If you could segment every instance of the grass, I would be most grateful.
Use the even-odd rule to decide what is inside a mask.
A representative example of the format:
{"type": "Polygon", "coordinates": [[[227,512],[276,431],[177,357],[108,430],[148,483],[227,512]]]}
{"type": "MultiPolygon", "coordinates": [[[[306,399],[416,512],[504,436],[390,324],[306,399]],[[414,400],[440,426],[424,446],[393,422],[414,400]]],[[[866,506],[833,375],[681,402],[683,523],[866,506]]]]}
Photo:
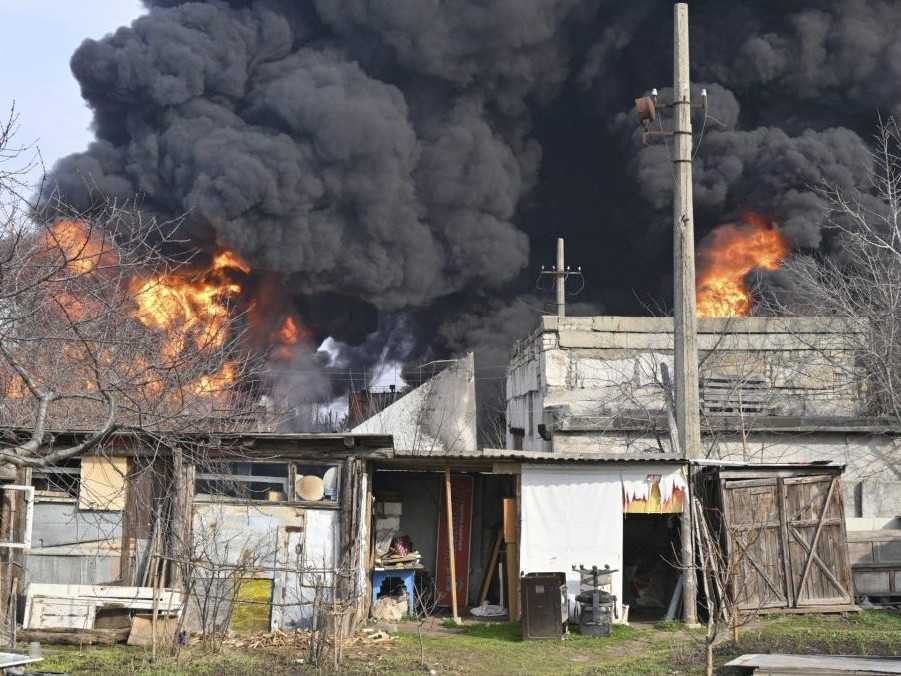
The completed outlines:
{"type": "Polygon", "coordinates": [[[47,646],[43,648],[43,661],[35,664],[33,668],[40,671],[79,674],[153,674],[163,676],[182,674],[194,676],[265,673],[288,666],[288,662],[261,651],[257,653],[226,652],[216,655],[204,654],[198,650],[190,650],[182,654],[177,662],[174,658],[161,658],[154,664],[147,649],[122,646],[104,647],[90,647],[80,650],[76,647],[68,648],[47,646]]]}
{"type": "MultiPolygon", "coordinates": [[[[703,674],[703,654],[700,637],[677,622],[615,627],[610,638],[593,638],[572,634],[564,640],[523,641],[519,623],[465,623],[454,632],[430,633],[422,638],[427,668],[439,674],[574,674],[640,676],[656,674],[703,674]]],[[[875,655],[901,655],[901,614],[882,611],[869,611],[845,616],[779,616],[763,618],[754,626],[742,628],[738,645],[725,641],[717,646],[717,664],[721,665],[736,655],[751,652],[837,653],[875,655]]],[[[282,650],[225,650],[219,655],[205,655],[197,647],[189,647],[178,662],[167,658],[152,664],[146,650],[139,648],[58,648],[44,647],[45,660],[35,668],[75,674],[184,674],[195,676],[226,674],[294,674],[317,673],[296,661],[301,655],[282,650]]],[[[387,643],[357,645],[348,650],[342,673],[374,676],[424,673],[419,661],[419,643],[415,632],[408,632],[387,643]]]]}
{"type": "Polygon", "coordinates": [[[849,654],[883,656],[901,656],[901,614],[874,610],[849,615],[803,616],[780,616],[768,619],[753,628],[741,630],[738,645],[727,643],[719,647],[722,654],[738,654],[752,652],[785,652],[815,654],[849,654]]]}

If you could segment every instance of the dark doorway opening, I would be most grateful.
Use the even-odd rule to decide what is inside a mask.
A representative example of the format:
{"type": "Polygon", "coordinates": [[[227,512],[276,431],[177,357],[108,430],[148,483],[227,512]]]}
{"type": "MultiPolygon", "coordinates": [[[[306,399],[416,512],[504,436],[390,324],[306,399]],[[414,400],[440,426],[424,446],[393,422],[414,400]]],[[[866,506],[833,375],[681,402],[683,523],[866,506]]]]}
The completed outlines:
{"type": "Polygon", "coordinates": [[[625,514],[624,518],[623,537],[623,604],[629,605],[629,619],[637,621],[656,621],[664,618],[677,583],[680,572],[677,567],[680,538],[680,514],[625,514]]]}

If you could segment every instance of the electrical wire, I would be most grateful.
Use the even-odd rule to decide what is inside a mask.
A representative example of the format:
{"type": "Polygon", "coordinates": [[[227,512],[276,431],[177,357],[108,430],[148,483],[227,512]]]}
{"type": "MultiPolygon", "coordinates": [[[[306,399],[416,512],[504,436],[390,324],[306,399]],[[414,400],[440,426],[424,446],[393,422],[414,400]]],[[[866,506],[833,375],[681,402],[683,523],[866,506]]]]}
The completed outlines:
{"type": "Polygon", "coordinates": [[[708,111],[705,105],[704,111],[704,115],[701,128],[698,137],[696,146],[692,155],[692,160],[694,160],[698,153],[701,147],[703,141],[708,119],[708,111]]]}

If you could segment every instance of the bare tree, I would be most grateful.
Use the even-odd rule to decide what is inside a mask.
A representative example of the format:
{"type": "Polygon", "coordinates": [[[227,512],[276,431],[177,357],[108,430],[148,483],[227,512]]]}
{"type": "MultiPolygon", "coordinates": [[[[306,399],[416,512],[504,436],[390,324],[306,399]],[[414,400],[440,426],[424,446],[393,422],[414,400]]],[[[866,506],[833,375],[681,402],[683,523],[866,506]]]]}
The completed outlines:
{"type": "Polygon", "coordinates": [[[693,575],[700,571],[703,594],[700,602],[706,614],[706,630],[703,637],[706,672],[707,676],[714,676],[714,648],[724,630],[731,629],[733,640],[737,643],[739,628],[753,622],[759,615],[759,607],[765,605],[769,598],[751,598],[751,593],[746,585],[746,569],[750,566],[748,553],[762,535],[763,527],[739,528],[724,529],[725,520],[721,518],[710,519],[712,510],[705,510],[698,498],[693,498],[691,507],[694,513],[693,524],[696,553],[694,569],[686,572],[693,575]],[[732,544],[728,552],[724,545],[726,539],[732,544]],[[721,528],[717,531],[712,522],[718,523],[721,528]]]}
{"type": "MultiPolygon", "coordinates": [[[[170,454],[177,465],[187,451],[201,463],[210,434],[245,427],[255,411],[258,358],[247,351],[242,340],[243,319],[233,305],[240,292],[240,274],[249,271],[244,262],[224,250],[210,260],[194,253],[178,238],[179,220],[164,222],[143,213],[137,204],[100,200],[88,211],[81,212],[28,182],[31,169],[39,165],[40,156],[34,148],[15,142],[18,119],[14,109],[0,126],[0,466],[16,468],[19,483],[30,482],[32,469],[53,471],[66,461],[87,454],[115,453],[110,449],[137,444],[144,455],[170,454]]],[[[0,621],[15,622],[11,609],[24,554],[2,549],[0,559],[0,621]]],[[[16,501],[5,494],[0,511],[4,532],[18,529],[16,501]]],[[[123,492],[130,481],[130,475],[121,482],[123,492]]],[[[152,513],[155,505],[142,506],[152,513]]]]}
{"type": "Polygon", "coordinates": [[[414,608],[417,621],[417,634],[419,649],[420,665],[424,670],[428,670],[425,660],[425,653],[423,635],[424,626],[434,614],[439,606],[440,596],[435,579],[431,575],[422,577],[423,585],[415,590],[414,608]]]}
{"type": "MultiPolygon", "coordinates": [[[[826,205],[824,225],[831,238],[829,254],[794,255],[786,261],[782,273],[789,291],[770,290],[761,297],[760,309],[767,313],[834,317],[835,328],[843,330],[843,341],[859,356],[854,369],[837,361],[835,367],[842,370],[848,388],[860,388],[866,403],[864,414],[901,418],[901,132],[894,118],[880,119],[871,148],[873,173],[868,189],[851,193],[830,185],[819,186],[818,192],[826,205]]],[[[837,345],[811,345],[829,359],[837,345]]]]}
{"type": "Polygon", "coordinates": [[[14,117],[0,130],[0,407],[0,421],[8,431],[0,447],[0,461],[20,467],[43,467],[94,450],[115,432],[131,431],[168,436],[232,426],[253,399],[235,384],[248,382],[253,361],[242,351],[231,301],[240,290],[231,275],[247,267],[226,251],[202,269],[176,238],[178,222],[161,222],[145,216],[132,204],[103,203],[88,213],[78,213],[52,196],[37,207],[24,198],[21,167],[14,166],[23,149],[13,145],[14,117]],[[85,430],[76,443],[55,443],[53,429],[85,430]]]}

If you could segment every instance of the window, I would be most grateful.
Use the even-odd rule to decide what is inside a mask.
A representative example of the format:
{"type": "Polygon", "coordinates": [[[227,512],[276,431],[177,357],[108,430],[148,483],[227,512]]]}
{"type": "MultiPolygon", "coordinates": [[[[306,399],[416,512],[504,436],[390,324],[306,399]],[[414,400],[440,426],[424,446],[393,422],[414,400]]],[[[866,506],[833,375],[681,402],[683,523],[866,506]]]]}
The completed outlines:
{"type": "Polygon", "coordinates": [[[267,502],[313,502],[336,503],[339,496],[339,466],[335,463],[218,462],[209,464],[196,473],[195,493],[198,499],[223,498],[246,501],[267,502]]]}
{"type": "Polygon", "coordinates": [[[279,502],[287,499],[289,492],[289,464],[283,463],[220,462],[211,464],[203,469],[208,470],[196,473],[196,494],[233,498],[244,500],[254,500],[272,502],[279,502]]]}
{"type": "Polygon", "coordinates": [[[534,415],[533,396],[533,392],[530,391],[527,396],[528,416],[528,426],[527,433],[529,437],[534,437],[534,415]]]}
{"type": "Polygon", "coordinates": [[[295,469],[295,479],[294,483],[295,495],[295,501],[338,501],[338,466],[321,464],[296,464],[295,469]]]}
{"type": "Polygon", "coordinates": [[[61,461],[58,465],[38,468],[33,471],[32,480],[37,501],[74,501],[78,496],[81,470],[79,459],[61,461]]]}
{"type": "Polygon", "coordinates": [[[511,427],[509,428],[513,441],[513,450],[523,450],[524,440],[524,435],[525,431],[523,428],[511,427]]]}

